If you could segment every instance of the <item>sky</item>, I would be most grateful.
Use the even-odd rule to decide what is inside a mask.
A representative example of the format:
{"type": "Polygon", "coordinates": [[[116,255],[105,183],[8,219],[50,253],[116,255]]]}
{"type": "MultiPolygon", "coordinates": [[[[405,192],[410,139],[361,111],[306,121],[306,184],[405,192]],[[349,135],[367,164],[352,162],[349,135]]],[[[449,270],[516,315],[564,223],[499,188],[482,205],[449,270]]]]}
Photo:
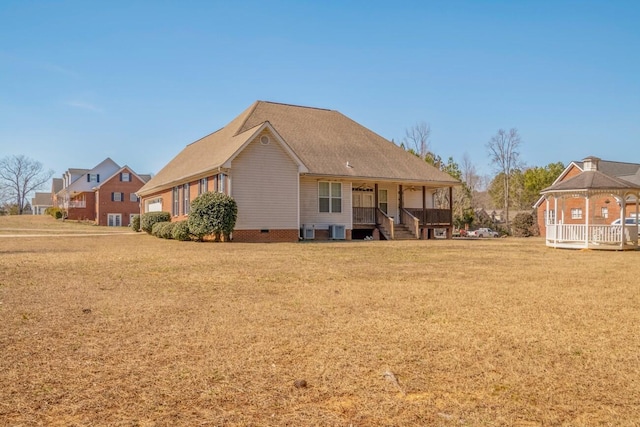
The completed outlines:
{"type": "Polygon", "coordinates": [[[407,130],[424,121],[431,126],[430,149],[439,156],[460,162],[466,154],[481,175],[493,174],[486,145],[499,129],[516,128],[521,136],[520,158],[527,166],[544,166],[553,162],[567,163],[593,155],[607,160],[640,162],[640,1],[347,1],[159,1],[61,1],[1,0],[0,5],[0,156],[23,155],[40,162],[59,177],[69,168],[93,168],[108,156],[121,166],[128,165],[141,174],[156,173],[188,144],[224,126],[257,100],[332,109],[338,111],[389,140],[402,141],[407,130]]]}

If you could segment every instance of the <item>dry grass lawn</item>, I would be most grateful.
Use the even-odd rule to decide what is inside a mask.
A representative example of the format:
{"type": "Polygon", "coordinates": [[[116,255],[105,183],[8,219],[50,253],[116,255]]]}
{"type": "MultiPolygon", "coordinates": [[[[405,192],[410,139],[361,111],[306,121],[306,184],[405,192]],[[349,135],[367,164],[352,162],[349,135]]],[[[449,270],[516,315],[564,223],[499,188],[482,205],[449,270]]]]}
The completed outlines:
{"type": "Polygon", "coordinates": [[[541,239],[505,239],[464,241],[356,242],[280,244],[189,243],[162,240],[143,234],[80,235],[105,229],[40,217],[0,218],[0,425],[227,426],[550,426],[639,425],[640,414],[640,253],[555,250],[546,248],[541,239]],[[296,380],[306,380],[307,387],[293,386],[296,380]]]}

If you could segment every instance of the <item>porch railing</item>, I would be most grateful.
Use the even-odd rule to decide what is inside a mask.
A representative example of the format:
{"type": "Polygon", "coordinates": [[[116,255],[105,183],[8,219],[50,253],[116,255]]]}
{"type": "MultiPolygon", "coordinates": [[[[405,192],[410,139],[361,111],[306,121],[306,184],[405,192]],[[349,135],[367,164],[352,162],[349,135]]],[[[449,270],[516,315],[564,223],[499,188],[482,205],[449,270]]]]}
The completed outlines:
{"type": "MultiPolygon", "coordinates": [[[[548,244],[575,245],[582,247],[589,247],[593,245],[622,245],[622,227],[614,225],[591,225],[587,226],[583,224],[550,224],[546,226],[546,238],[548,244]]],[[[638,228],[634,225],[628,225],[624,227],[624,234],[625,244],[638,246],[638,228]]]]}
{"type": "Polygon", "coordinates": [[[411,215],[419,219],[421,225],[452,225],[452,214],[450,209],[432,209],[410,208],[405,208],[411,215]]]}
{"type": "Polygon", "coordinates": [[[413,215],[406,209],[402,209],[400,213],[400,223],[408,227],[413,233],[416,238],[420,238],[420,220],[413,215]]]}
{"type": "Polygon", "coordinates": [[[374,207],[376,214],[376,220],[382,230],[388,234],[388,238],[392,240],[394,239],[394,218],[390,217],[381,210],[374,207]]]}
{"type": "Polygon", "coordinates": [[[367,224],[376,225],[376,207],[353,207],[353,224],[367,224]]]}

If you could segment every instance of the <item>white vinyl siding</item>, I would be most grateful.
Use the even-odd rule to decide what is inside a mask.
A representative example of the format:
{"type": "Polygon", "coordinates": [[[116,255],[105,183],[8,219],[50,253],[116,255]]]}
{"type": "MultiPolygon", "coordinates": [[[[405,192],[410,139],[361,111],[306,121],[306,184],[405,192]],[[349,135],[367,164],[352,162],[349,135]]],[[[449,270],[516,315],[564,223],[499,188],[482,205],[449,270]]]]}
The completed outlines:
{"type": "Polygon", "coordinates": [[[298,229],[298,185],[299,177],[297,164],[284,150],[280,144],[270,135],[271,143],[265,145],[260,143],[260,138],[264,133],[253,141],[232,161],[230,177],[231,181],[231,195],[236,201],[238,208],[238,216],[236,226],[237,230],[288,229],[298,229]]]}
{"type": "Polygon", "coordinates": [[[340,213],[319,212],[319,187],[317,179],[309,177],[302,177],[300,183],[300,225],[312,225],[318,229],[325,229],[330,225],[345,225],[347,229],[352,229],[352,186],[350,182],[342,182],[342,204],[340,213]]]}

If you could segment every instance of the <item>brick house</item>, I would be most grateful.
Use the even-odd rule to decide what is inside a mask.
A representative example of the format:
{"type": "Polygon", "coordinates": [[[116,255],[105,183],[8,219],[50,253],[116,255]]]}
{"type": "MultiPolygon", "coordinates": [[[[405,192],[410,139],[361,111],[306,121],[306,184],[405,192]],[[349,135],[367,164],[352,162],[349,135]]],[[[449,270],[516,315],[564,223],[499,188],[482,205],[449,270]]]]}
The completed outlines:
{"type": "Polygon", "coordinates": [[[61,188],[53,194],[54,205],[64,210],[66,219],[94,221],[97,225],[110,226],[128,226],[132,216],[140,212],[139,200],[136,192],[150,179],[150,175],[138,175],[128,166],[121,167],[111,159],[107,158],[92,169],[69,169],[63,175],[61,188]]]}
{"type": "Polygon", "coordinates": [[[204,191],[219,191],[233,196],[238,206],[238,216],[232,240],[254,242],[295,241],[301,239],[348,239],[369,237],[390,239],[431,237],[436,228],[446,228],[452,234],[452,206],[436,206],[434,194],[439,189],[448,189],[449,193],[460,182],[338,112],[333,110],[257,101],[223,128],[188,145],[157,174],[138,191],[143,212],[160,211],[170,212],[174,221],[184,220],[188,217],[190,202],[204,191]]]}
{"type": "Polygon", "coordinates": [[[604,161],[594,156],[585,158],[582,162],[571,162],[551,186],[541,192],[542,196],[534,205],[541,235],[546,237],[548,246],[561,247],[583,247],[603,249],[624,249],[637,248],[638,240],[638,227],[624,226],[626,233],[619,232],[624,228],[611,225],[628,218],[637,217],[639,208],[640,188],[640,164],[608,161],[604,161]]]}

